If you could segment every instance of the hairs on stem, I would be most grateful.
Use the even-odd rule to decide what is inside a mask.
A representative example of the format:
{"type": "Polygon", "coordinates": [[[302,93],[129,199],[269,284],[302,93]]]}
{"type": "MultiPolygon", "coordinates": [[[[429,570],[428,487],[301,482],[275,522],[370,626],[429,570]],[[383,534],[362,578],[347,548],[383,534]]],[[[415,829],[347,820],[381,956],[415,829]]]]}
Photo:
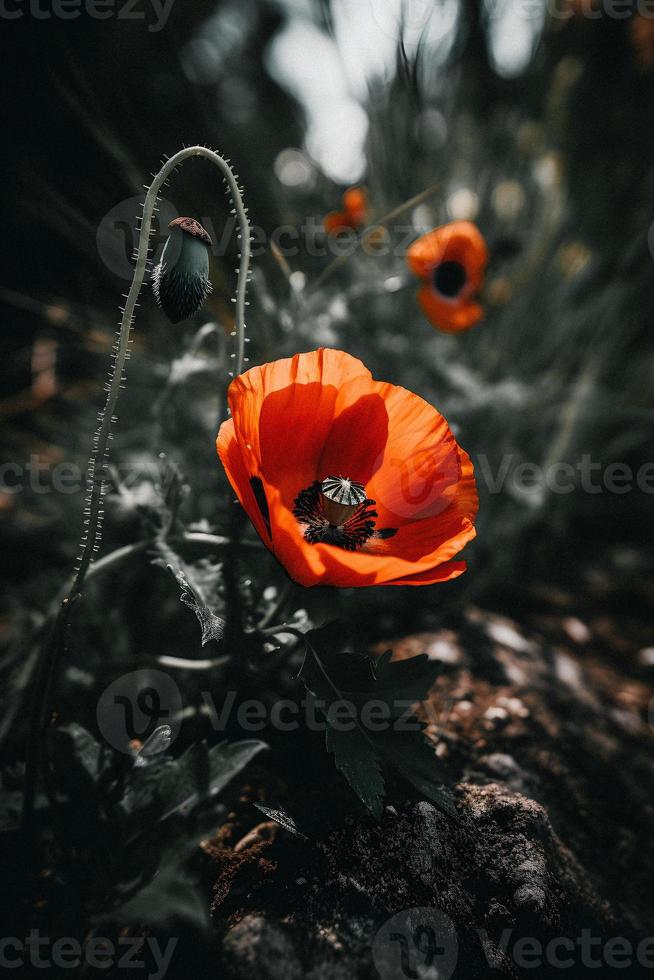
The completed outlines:
{"type": "Polygon", "coordinates": [[[84,581],[94,555],[99,549],[104,511],[102,503],[108,485],[104,476],[120,390],[126,382],[125,367],[128,359],[137,300],[148,268],[151,230],[160,191],[179,166],[190,157],[203,157],[219,168],[232,198],[239,225],[240,254],[235,302],[235,330],[234,375],[240,374],[243,367],[245,339],[245,301],[251,252],[250,227],[237,178],[226,159],[206,147],[198,145],[182,149],[165,162],[147,189],[140,224],[133,279],[124,305],[108,377],[106,403],[98,418],[99,426],[94,436],[87,472],[87,493],[81,553],[69,594],[63,599],[48,642],[45,646],[37,669],[27,749],[23,809],[23,827],[31,828],[42,741],[48,724],[50,697],[73,606],[80,597],[84,581]]]}

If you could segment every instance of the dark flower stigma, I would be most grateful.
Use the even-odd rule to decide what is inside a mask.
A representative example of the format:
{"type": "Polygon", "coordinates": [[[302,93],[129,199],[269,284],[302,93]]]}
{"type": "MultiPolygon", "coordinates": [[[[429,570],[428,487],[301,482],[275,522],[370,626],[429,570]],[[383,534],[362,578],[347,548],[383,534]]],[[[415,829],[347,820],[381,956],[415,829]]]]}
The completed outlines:
{"type": "MultiPolygon", "coordinates": [[[[311,543],[324,543],[331,544],[349,551],[354,551],[362,547],[375,533],[375,519],[378,515],[374,508],[375,501],[364,496],[357,508],[339,524],[330,523],[325,511],[324,485],[329,481],[315,481],[311,486],[301,491],[295,499],[293,513],[302,526],[305,539],[311,543]]],[[[361,485],[353,484],[356,489],[361,485]]]]}
{"type": "Polygon", "coordinates": [[[448,298],[452,298],[458,295],[465,283],[467,277],[465,268],[461,263],[454,261],[445,261],[436,266],[433,273],[433,278],[434,286],[439,293],[448,298]]]}

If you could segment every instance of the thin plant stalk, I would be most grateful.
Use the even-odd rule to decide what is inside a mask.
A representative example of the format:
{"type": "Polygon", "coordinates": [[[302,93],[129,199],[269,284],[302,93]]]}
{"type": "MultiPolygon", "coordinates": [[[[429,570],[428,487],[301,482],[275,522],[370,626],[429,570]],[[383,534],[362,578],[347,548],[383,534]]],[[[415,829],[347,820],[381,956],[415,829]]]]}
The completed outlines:
{"type": "Polygon", "coordinates": [[[348,253],[339,255],[333,259],[310,286],[307,292],[311,295],[322,286],[327,279],[341,266],[345,263],[360,245],[371,243],[379,229],[387,227],[394,220],[425,201],[435,194],[441,187],[441,183],[436,183],[401,204],[356,234],[355,241],[355,249],[348,253]]]}
{"type": "Polygon", "coordinates": [[[85,578],[100,544],[103,513],[102,501],[107,487],[105,474],[110,442],[120,391],[126,381],[125,370],[137,302],[148,267],[151,229],[160,191],[179,166],[189,158],[202,156],[219,168],[231,195],[239,227],[240,254],[235,302],[235,327],[234,377],[242,372],[245,346],[245,304],[251,251],[249,222],[237,178],[226,159],[204,146],[191,146],[183,149],[167,160],[156,175],[146,193],[140,225],[133,279],[122,312],[117,341],[107,383],[107,399],[99,418],[99,426],[94,436],[87,474],[87,500],[81,553],[70,590],[61,603],[51,634],[40,659],[35,680],[26,759],[23,810],[23,828],[30,829],[33,821],[34,805],[42,742],[48,725],[50,697],[69,625],[72,610],[81,596],[85,578]]]}

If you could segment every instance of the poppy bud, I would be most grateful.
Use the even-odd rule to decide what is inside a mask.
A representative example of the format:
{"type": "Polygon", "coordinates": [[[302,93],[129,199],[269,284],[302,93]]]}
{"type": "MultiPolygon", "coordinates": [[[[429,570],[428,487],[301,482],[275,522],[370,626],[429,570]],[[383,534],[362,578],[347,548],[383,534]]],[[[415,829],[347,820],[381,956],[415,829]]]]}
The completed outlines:
{"type": "Polygon", "coordinates": [[[157,302],[173,324],[193,315],[200,310],[212,288],[208,275],[209,271],[208,249],[212,244],[209,234],[194,218],[180,216],[169,223],[170,234],[164,246],[160,260],[152,274],[153,291],[157,302]]]}

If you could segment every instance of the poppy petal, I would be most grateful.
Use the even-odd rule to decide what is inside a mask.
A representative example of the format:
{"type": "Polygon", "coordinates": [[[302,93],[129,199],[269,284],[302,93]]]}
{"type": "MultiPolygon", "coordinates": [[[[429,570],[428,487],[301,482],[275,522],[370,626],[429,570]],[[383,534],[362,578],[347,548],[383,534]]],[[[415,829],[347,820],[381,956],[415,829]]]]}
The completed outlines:
{"type": "Polygon", "coordinates": [[[444,417],[430,404],[414,393],[392,385],[381,385],[389,420],[389,430],[383,456],[367,486],[368,496],[375,500],[380,526],[398,527],[417,520],[436,517],[456,503],[457,512],[473,521],[478,505],[472,463],[467,455],[458,445],[444,417]]]}
{"type": "Polygon", "coordinates": [[[252,477],[246,468],[240,446],[235,434],[233,419],[229,419],[221,424],[216,443],[217,451],[229,480],[240,502],[262,540],[267,546],[271,547],[271,540],[270,519],[266,520],[265,511],[257,497],[252,481],[257,477],[252,477]]]}
{"type": "Polygon", "coordinates": [[[260,536],[294,580],[305,586],[328,585],[342,588],[386,584],[427,584],[462,574],[464,564],[451,561],[475,535],[473,523],[478,503],[471,460],[456,442],[445,420],[431,405],[409,391],[374,380],[359,361],[340,351],[321,350],[250,370],[230,385],[229,397],[233,418],[222,425],[216,443],[228,477],[260,536]],[[364,484],[369,497],[376,499],[378,532],[354,551],[318,540],[308,541],[292,509],[298,493],[326,475],[346,476],[364,484]]]}
{"type": "Polygon", "coordinates": [[[457,333],[468,329],[478,322],[483,316],[484,312],[482,306],[472,299],[453,301],[441,296],[431,285],[422,286],[417,294],[418,302],[426,317],[432,324],[444,332],[457,333]]]}
{"type": "MultiPolygon", "coordinates": [[[[427,572],[439,565],[450,561],[476,534],[470,520],[460,518],[447,523],[445,529],[439,528],[438,539],[431,539],[431,549],[418,560],[391,550],[390,546],[401,534],[389,540],[387,551],[370,551],[346,552],[335,546],[323,543],[311,544],[306,541],[295,518],[285,505],[278,493],[272,491],[269,498],[273,531],[273,551],[292,579],[298,583],[307,587],[325,585],[343,588],[379,585],[427,572]]],[[[432,528],[426,528],[427,522],[417,521],[414,533],[419,536],[421,526],[429,543],[432,528]]]]}
{"type": "Polygon", "coordinates": [[[252,369],[234,380],[230,386],[228,396],[236,433],[249,475],[260,477],[265,484],[283,488],[289,507],[298,490],[311,484],[317,477],[318,462],[334,416],[334,407],[340,388],[351,379],[358,376],[371,379],[370,373],[360,361],[341,351],[321,349],[252,369]]]}
{"type": "Polygon", "coordinates": [[[381,462],[388,436],[389,418],[382,392],[384,385],[365,378],[355,378],[340,389],[334,407],[333,423],[325,440],[318,467],[318,480],[331,475],[347,477],[366,486],[381,462]]]}
{"type": "Polygon", "coordinates": [[[467,567],[465,561],[444,563],[432,569],[402,578],[386,582],[386,585],[412,586],[429,585],[453,579],[460,576],[465,572],[467,567]]]}
{"type": "Polygon", "coordinates": [[[343,210],[331,212],[325,216],[323,223],[326,232],[330,234],[349,229],[358,230],[366,223],[368,211],[368,198],[365,188],[359,187],[351,187],[343,195],[343,210]]]}
{"type": "Polygon", "coordinates": [[[328,234],[332,234],[340,230],[346,230],[350,228],[347,214],[344,212],[338,212],[334,211],[327,214],[323,220],[323,223],[325,230],[328,234]]]}
{"type": "Polygon", "coordinates": [[[483,273],[488,260],[488,253],[485,241],[479,230],[471,221],[456,221],[435,229],[423,235],[412,244],[407,251],[406,259],[410,269],[417,276],[426,281],[430,281],[435,267],[442,262],[449,261],[459,262],[465,267],[469,283],[473,290],[478,289],[483,279],[483,273]]]}
{"type": "Polygon", "coordinates": [[[353,227],[357,228],[362,226],[366,220],[368,208],[368,200],[367,193],[363,187],[351,187],[344,193],[343,198],[344,209],[353,227]]]}

